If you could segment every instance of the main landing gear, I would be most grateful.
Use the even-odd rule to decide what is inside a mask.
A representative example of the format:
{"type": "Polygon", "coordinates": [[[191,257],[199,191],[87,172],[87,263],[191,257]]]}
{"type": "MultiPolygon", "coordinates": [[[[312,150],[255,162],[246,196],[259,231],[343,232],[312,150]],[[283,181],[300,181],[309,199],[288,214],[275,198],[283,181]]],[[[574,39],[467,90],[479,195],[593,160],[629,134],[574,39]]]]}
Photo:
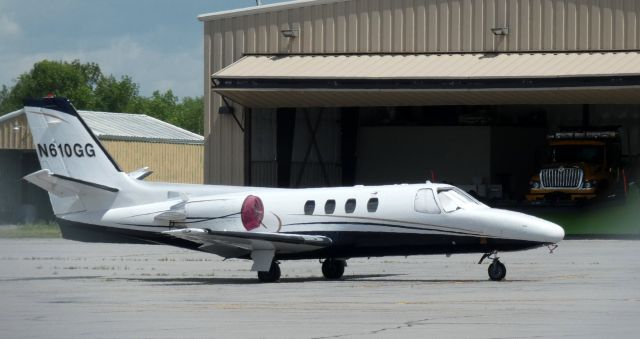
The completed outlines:
{"type": "Polygon", "coordinates": [[[258,277],[261,282],[275,282],[279,280],[281,275],[281,271],[279,267],[279,263],[277,261],[273,261],[270,267],[269,271],[259,271],[258,273],[258,277]]]}
{"type": "Polygon", "coordinates": [[[339,279],[343,276],[345,268],[347,265],[345,260],[329,258],[322,261],[322,272],[324,277],[329,280],[335,280],[339,279]]]}
{"type": "MultiPolygon", "coordinates": [[[[329,280],[335,280],[339,279],[343,276],[345,268],[347,265],[346,260],[329,258],[322,261],[322,272],[324,277],[329,280]]],[[[266,283],[275,282],[279,280],[281,276],[281,271],[279,266],[279,262],[273,261],[268,271],[258,271],[258,277],[261,282],[266,283]]]]}
{"type": "Polygon", "coordinates": [[[492,251],[494,252],[487,253],[483,255],[478,264],[480,264],[487,258],[492,259],[492,263],[488,266],[488,272],[489,278],[493,281],[500,281],[504,279],[506,275],[506,268],[504,264],[499,261],[499,257],[497,255],[497,251],[492,251]]]}

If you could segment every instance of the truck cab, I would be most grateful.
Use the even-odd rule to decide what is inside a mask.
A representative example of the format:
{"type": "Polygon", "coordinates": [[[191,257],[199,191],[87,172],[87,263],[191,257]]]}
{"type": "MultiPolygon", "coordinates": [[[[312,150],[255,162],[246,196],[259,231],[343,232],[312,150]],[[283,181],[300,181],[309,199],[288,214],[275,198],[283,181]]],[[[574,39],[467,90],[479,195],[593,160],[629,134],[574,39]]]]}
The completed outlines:
{"type": "Polygon", "coordinates": [[[530,180],[530,190],[526,197],[528,201],[532,202],[548,200],[555,201],[563,200],[567,201],[590,200],[597,198],[615,196],[615,190],[620,179],[621,159],[619,134],[615,131],[571,131],[567,132],[559,132],[547,135],[548,145],[546,161],[530,180]]]}

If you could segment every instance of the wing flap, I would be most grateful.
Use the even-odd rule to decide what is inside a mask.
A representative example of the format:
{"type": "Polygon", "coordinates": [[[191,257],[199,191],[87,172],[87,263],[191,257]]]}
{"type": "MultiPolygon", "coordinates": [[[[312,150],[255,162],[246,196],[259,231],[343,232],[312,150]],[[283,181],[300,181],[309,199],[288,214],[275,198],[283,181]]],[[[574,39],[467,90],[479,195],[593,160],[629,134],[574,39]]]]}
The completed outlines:
{"type": "Polygon", "coordinates": [[[198,228],[187,228],[162,232],[175,237],[197,242],[202,244],[203,248],[210,252],[217,253],[216,248],[219,247],[222,249],[231,247],[243,250],[248,254],[254,251],[271,250],[281,253],[293,253],[307,251],[316,249],[326,247],[332,244],[332,240],[328,237],[317,235],[307,235],[280,233],[253,232],[220,231],[198,228]]]}

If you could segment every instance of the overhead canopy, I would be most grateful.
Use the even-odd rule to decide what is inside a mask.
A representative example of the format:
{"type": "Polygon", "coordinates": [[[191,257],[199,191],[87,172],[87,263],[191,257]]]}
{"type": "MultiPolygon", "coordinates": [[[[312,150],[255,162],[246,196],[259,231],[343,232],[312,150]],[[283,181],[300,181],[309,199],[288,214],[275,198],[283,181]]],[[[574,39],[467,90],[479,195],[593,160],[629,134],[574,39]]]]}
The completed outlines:
{"type": "Polygon", "coordinates": [[[585,53],[514,53],[450,54],[362,54],[340,55],[247,55],[233,64],[212,75],[213,91],[247,107],[325,107],[348,106],[385,106],[531,104],[640,103],[640,52],[585,53]]]}

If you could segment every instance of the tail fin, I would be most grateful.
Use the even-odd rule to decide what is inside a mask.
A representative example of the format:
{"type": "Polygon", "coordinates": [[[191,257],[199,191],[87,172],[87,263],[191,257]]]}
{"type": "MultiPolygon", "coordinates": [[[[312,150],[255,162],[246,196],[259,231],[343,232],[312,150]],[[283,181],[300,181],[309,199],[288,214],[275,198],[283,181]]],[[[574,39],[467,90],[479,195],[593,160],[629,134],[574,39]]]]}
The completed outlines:
{"type": "MultiPolygon", "coordinates": [[[[79,182],[94,183],[101,186],[116,188],[123,184],[122,173],[118,165],[111,157],[68,100],[61,97],[33,99],[24,100],[24,109],[31,131],[38,158],[43,169],[56,176],[79,182]]],[[[50,189],[50,198],[56,215],[80,211],[87,208],[78,195],[64,196],[53,194],[50,189]]]]}

